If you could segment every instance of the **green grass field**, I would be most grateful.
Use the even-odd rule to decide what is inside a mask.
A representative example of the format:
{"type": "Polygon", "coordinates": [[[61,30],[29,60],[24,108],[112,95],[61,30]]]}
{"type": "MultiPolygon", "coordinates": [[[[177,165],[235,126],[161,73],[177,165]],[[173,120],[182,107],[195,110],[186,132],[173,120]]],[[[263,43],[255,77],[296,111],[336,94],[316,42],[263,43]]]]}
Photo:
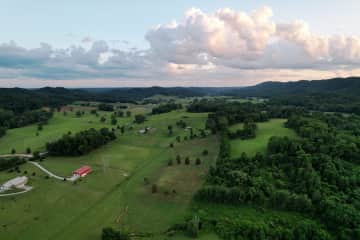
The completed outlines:
{"type": "MultiPolygon", "coordinates": [[[[85,164],[93,167],[93,172],[77,184],[45,178],[45,174],[30,164],[20,166],[22,174],[4,172],[0,172],[0,183],[18,175],[23,175],[25,170],[30,180],[29,184],[35,189],[23,195],[0,199],[0,239],[87,239],[99,239],[102,228],[108,226],[118,227],[125,226],[133,232],[154,234],[148,239],[165,239],[164,232],[172,225],[183,221],[189,213],[192,196],[202,183],[208,167],[214,163],[218,148],[217,137],[213,135],[203,139],[197,138],[179,143],[175,141],[176,136],[184,136],[190,133],[175,126],[176,121],[183,119],[196,130],[203,127],[208,114],[193,114],[182,111],[176,111],[170,113],[152,116],[143,125],[132,124],[133,130],[128,129],[123,136],[117,131],[118,139],[84,156],[78,157],[51,157],[40,163],[45,167],[60,176],[69,176],[72,171],[85,164]],[[191,165],[167,165],[170,158],[175,158],[176,154],[190,157],[191,165]],[[152,127],[148,134],[139,134],[138,130],[146,126],[152,127]],[[158,193],[151,193],[151,184],[158,184],[158,193]],[[200,166],[194,165],[196,156],[203,160],[200,166]],[[167,128],[169,124],[174,126],[173,134],[169,135],[167,128]],[[205,157],[200,154],[205,149],[209,149],[209,155],[205,157]],[[174,143],[174,148],[169,147],[170,142],[174,143]],[[144,178],[148,178],[149,184],[145,183],[144,178]]],[[[34,150],[43,149],[46,142],[60,137],[69,131],[76,132],[90,127],[99,128],[105,126],[110,127],[109,123],[101,124],[99,119],[88,113],[79,119],[70,113],[66,116],[57,112],[41,132],[40,136],[36,136],[36,125],[10,130],[6,136],[0,139],[1,153],[8,153],[10,148],[15,148],[19,152],[24,152],[26,147],[30,147],[34,150]]],[[[131,106],[133,112],[149,112],[148,106],[131,106]]],[[[132,118],[118,118],[119,124],[131,123],[132,118]]],[[[187,239],[182,236],[174,236],[173,239],[187,239]]],[[[210,233],[211,238],[203,237],[203,239],[218,239],[210,233]]]]}
{"type": "MultiPolygon", "coordinates": [[[[294,131],[290,129],[284,127],[285,119],[271,119],[270,121],[262,123],[258,123],[258,129],[256,134],[256,138],[252,139],[243,140],[239,139],[231,140],[231,156],[234,158],[239,157],[244,152],[249,155],[254,155],[258,152],[265,152],[269,138],[273,136],[284,136],[295,137],[296,135],[294,131]]],[[[242,128],[242,124],[237,124],[230,127],[230,131],[234,131],[240,128],[242,128]]]]}
{"type": "MultiPolygon", "coordinates": [[[[36,136],[37,131],[37,125],[31,125],[21,128],[12,129],[8,130],[6,136],[0,139],[0,154],[5,154],[10,153],[13,148],[19,153],[24,153],[27,147],[30,147],[33,151],[40,150],[44,150],[45,143],[59,138],[70,131],[74,133],[75,132],[91,128],[112,127],[110,124],[110,113],[103,112],[99,112],[99,116],[107,116],[107,123],[100,123],[100,118],[90,114],[89,112],[86,112],[85,116],[80,117],[76,117],[75,112],[69,112],[67,116],[64,116],[63,113],[54,112],[54,117],[50,120],[48,124],[44,126],[42,131],[39,131],[39,136],[36,136]]],[[[118,118],[119,124],[123,122],[130,121],[130,118],[118,118]]]]}

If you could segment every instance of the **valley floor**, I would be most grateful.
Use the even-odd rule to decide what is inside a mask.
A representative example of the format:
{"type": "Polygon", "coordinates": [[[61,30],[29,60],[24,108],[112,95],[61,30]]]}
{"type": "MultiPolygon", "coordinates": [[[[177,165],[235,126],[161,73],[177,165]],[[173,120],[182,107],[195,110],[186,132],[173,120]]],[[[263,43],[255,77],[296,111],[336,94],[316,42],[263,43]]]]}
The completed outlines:
{"type": "MultiPolygon", "coordinates": [[[[183,137],[190,134],[183,129],[174,127],[174,133],[170,136],[166,127],[171,124],[175,126],[176,121],[183,119],[195,129],[203,128],[207,114],[192,114],[180,111],[152,116],[142,125],[132,124],[132,129],[126,129],[124,136],[117,132],[118,138],[113,142],[82,157],[65,157],[47,158],[40,164],[56,175],[67,176],[82,165],[90,165],[94,171],[81,181],[72,183],[51,178],[45,178],[46,174],[34,165],[28,163],[20,167],[21,175],[26,172],[34,189],[23,195],[0,200],[0,239],[99,239],[102,228],[108,226],[125,226],[133,232],[151,234],[153,239],[162,238],[166,230],[174,224],[183,221],[188,212],[192,196],[201,185],[204,177],[209,166],[214,163],[218,147],[217,140],[215,135],[204,138],[198,138],[177,143],[175,139],[178,135],[183,137]],[[168,162],[171,157],[175,161],[177,153],[184,159],[188,155],[192,161],[190,165],[178,165],[168,166],[168,162]],[[138,130],[146,126],[151,126],[152,130],[147,134],[139,134],[138,130]],[[151,184],[158,184],[158,193],[151,193],[151,184]],[[203,163],[199,166],[195,165],[195,157],[200,157],[203,163]],[[201,156],[204,149],[209,150],[209,156],[201,156]],[[169,147],[170,142],[174,143],[174,148],[169,147]]],[[[57,138],[69,131],[75,132],[92,126],[98,128],[109,124],[100,124],[98,119],[88,113],[79,119],[71,115],[67,117],[58,112],[37,138],[35,134],[36,126],[10,130],[9,134],[0,140],[2,153],[7,153],[3,149],[15,148],[22,152],[27,146],[35,150],[42,150],[46,141],[57,138]],[[26,144],[21,139],[28,139],[26,144]]],[[[0,172],[0,183],[18,175],[18,173],[0,172]]],[[[131,118],[119,118],[122,124],[131,123],[131,118]]]]}
{"type": "MultiPolygon", "coordinates": [[[[124,227],[132,232],[148,235],[148,239],[189,239],[185,236],[179,235],[170,237],[165,234],[167,229],[177,223],[183,222],[185,218],[193,215],[194,207],[191,201],[194,194],[203,184],[208,168],[215,163],[219,148],[218,137],[212,134],[204,138],[184,140],[190,133],[184,129],[176,127],[176,122],[182,119],[197,132],[205,127],[207,113],[189,113],[181,110],[163,114],[149,116],[147,121],[140,125],[132,124],[133,117],[118,118],[118,124],[127,126],[124,135],[116,130],[118,139],[86,155],[79,157],[49,157],[39,164],[57,176],[68,176],[82,165],[90,165],[94,172],[77,182],[62,181],[52,178],[46,178],[47,173],[30,163],[22,165],[19,172],[0,172],[0,183],[17,176],[26,174],[30,179],[29,184],[35,188],[31,191],[19,196],[0,199],[0,239],[42,239],[61,240],[74,239],[99,240],[102,228],[110,226],[117,228],[124,227]],[[148,134],[140,134],[139,130],[145,127],[152,127],[148,134]],[[175,126],[172,134],[168,133],[167,125],[175,126]],[[159,188],[155,194],[151,190],[153,183],[159,188]],[[190,157],[190,165],[184,165],[185,157],[190,157]],[[181,156],[182,164],[177,164],[176,155],[181,156]],[[195,165],[195,158],[201,158],[201,165],[195,165]],[[181,136],[181,143],[176,142],[176,136],[181,136]],[[210,154],[203,156],[203,150],[208,150],[210,154]],[[169,159],[173,159],[173,164],[168,166],[169,159]],[[170,142],[174,144],[173,148],[169,147],[170,142]]],[[[27,147],[40,151],[44,150],[45,143],[58,138],[70,131],[74,133],[81,130],[90,128],[113,127],[109,122],[109,113],[100,112],[100,116],[107,116],[105,124],[100,122],[98,117],[87,112],[80,118],[75,116],[74,112],[69,112],[66,116],[59,111],[36,137],[36,125],[9,130],[8,134],[0,140],[0,154],[8,154],[11,149],[16,149],[18,153],[23,153],[27,147]]],[[[281,136],[296,136],[293,132],[283,127],[284,119],[274,119],[268,122],[259,124],[258,136],[251,140],[235,140],[231,141],[232,157],[237,157],[243,152],[250,154],[265,151],[268,139],[274,134],[281,136]]],[[[214,216],[218,208],[215,204],[212,208],[194,208],[201,213],[214,216]]],[[[199,239],[214,240],[219,238],[213,233],[204,232],[199,239]]],[[[149,108],[137,106],[133,111],[145,113],[149,112],[149,108]]],[[[242,213],[252,211],[243,207],[242,213]]],[[[242,125],[236,125],[231,128],[236,129],[242,125]]]]}

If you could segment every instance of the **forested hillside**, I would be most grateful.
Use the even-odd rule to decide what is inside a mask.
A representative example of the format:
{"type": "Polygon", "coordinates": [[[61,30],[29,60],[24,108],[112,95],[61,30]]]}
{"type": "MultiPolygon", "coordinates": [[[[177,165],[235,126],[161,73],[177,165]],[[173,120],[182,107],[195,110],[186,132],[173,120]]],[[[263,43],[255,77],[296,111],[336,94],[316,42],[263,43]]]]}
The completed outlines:
{"type": "Polygon", "coordinates": [[[303,81],[282,83],[280,82],[266,82],[255,86],[232,90],[227,91],[225,95],[243,97],[263,97],[270,98],[273,105],[289,105],[305,107],[313,110],[322,111],[335,112],[360,113],[360,78],[356,77],[352,77],[350,78],[338,78],[327,80],[303,81]]]}
{"type": "Polygon", "coordinates": [[[161,87],[139,88],[94,89],[83,89],[47,88],[36,89],[4,88],[0,89],[0,108],[11,110],[15,112],[23,112],[27,110],[31,110],[46,106],[54,107],[81,100],[86,101],[92,101],[115,102],[121,101],[125,102],[138,101],[151,96],[158,95],[185,97],[218,96],[222,95],[244,97],[265,97],[270,98],[283,104],[303,106],[310,106],[319,110],[359,112],[360,108],[358,104],[354,103],[354,99],[358,99],[360,95],[360,78],[353,77],[344,79],[339,78],[319,81],[303,81],[282,83],[280,82],[266,82],[255,86],[240,88],[227,88],[177,87],[167,88],[161,87]],[[319,104],[320,102],[321,106],[314,106],[319,104]]]}
{"type": "Polygon", "coordinates": [[[331,93],[332,94],[343,94],[355,96],[359,94],[360,90],[360,77],[351,77],[349,78],[337,78],[326,80],[307,80],[291,82],[265,82],[254,86],[246,87],[239,89],[232,89],[227,92],[227,94],[232,95],[238,95],[247,96],[251,95],[256,96],[268,96],[266,97],[293,95],[316,94],[320,93],[327,94],[331,93]]]}
{"type": "Polygon", "coordinates": [[[257,152],[252,157],[243,152],[241,157],[232,157],[230,139],[239,137],[243,139],[256,137],[256,124],[278,116],[279,112],[269,111],[269,106],[249,104],[200,101],[189,106],[189,110],[204,111],[211,109],[215,112],[208,115],[207,128],[219,133],[221,137],[220,150],[215,167],[210,168],[205,185],[197,194],[195,199],[202,203],[218,204],[222,206],[237,206],[242,207],[249,206],[261,208],[263,212],[276,216],[277,220],[271,223],[262,223],[261,218],[246,219],[242,218],[219,220],[222,215],[220,211],[214,219],[203,216],[203,221],[225,239],[360,239],[360,216],[359,212],[360,200],[359,189],[360,185],[359,170],[360,148],[359,127],[360,121],[359,116],[305,111],[300,113],[296,107],[288,109],[289,118],[284,126],[297,132],[298,138],[280,137],[270,137],[265,153],[257,152]],[[287,225],[289,217],[280,215],[277,211],[302,214],[303,219],[298,221],[296,225],[287,225]],[[244,129],[234,133],[229,131],[229,126],[236,123],[243,123],[244,129]]]}

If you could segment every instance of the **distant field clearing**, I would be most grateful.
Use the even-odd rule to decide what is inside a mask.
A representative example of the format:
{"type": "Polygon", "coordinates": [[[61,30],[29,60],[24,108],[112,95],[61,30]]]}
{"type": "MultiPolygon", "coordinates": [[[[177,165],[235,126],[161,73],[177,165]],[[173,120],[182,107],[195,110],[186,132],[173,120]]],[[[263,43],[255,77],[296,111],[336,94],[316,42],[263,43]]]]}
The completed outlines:
{"type": "MultiPolygon", "coordinates": [[[[258,123],[258,127],[257,134],[256,138],[247,140],[243,140],[239,139],[231,140],[231,156],[234,158],[239,157],[244,152],[250,156],[254,155],[258,152],[262,152],[262,153],[266,151],[267,144],[269,139],[273,136],[284,136],[295,137],[296,133],[292,130],[284,127],[284,123],[286,122],[286,119],[271,119],[270,121],[262,123],[258,123]]],[[[242,128],[242,124],[237,124],[230,127],[230,131],[235,131],[240,128],[242,128]]]]}

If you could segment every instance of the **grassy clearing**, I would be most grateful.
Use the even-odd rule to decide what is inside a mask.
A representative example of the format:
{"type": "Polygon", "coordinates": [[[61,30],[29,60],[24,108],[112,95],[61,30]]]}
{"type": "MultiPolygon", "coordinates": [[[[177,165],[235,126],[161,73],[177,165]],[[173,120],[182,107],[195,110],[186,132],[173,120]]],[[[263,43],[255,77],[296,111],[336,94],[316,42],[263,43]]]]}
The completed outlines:
{"type": "MultiPolygon", "coordinates": [[[[99,118],[87,112],[81,117],[75,117],[76,107],[73,112],[69,112],[67,116],[64,116],[63,113],[59,112],[54,113],[54,117],[50,120],[48,124],[44,126],[42,131],[39,131],[39,136],[36,136],[37,131],[37,125],[32,125],[21,128],[12,129],[8,130],[6,135],[0,139],[0,154],[5,154],[10,153],[13,148],[19,153],[24,153],[29,146],[34,151],[39,150],[43,150],[46,142],[55,140],[59,138],[70,131],[74,133],[83,130],[91,128],[113,127],[110,123],[110,113],[106,112],[99,112],[99,118]],[[108,120],[104,123],[100,122],[100,116],[106,116],[108,120]]],[[[118,125],[131,120],[130,119],[132,118],[118,118],[118,125]]]]}
{"type": "MultiPolygon", "coordinates": [[[[70,175],[73,170],[83,165],[89,165],[93,168],[93,172],[77,184],[51,179],[45,179],[45,175],[30,164],[26,164],[20,167],[22,172],[26,170],[30,179],[30,185],[36,187],[31,192],[17,197],[6,198],[0,199],[0,239],[80,239],[92,240],[99,239],[101,230],[105,226],[125,226],[136,232],[149,232],[154,233],[154,237],[149,239],[164,239],[163,232],[173,224],[183,221],[184,217],[188,214],[191,197],[201,184],[208,166],[214,163],[218,145],[215,136],[210,136],[204,139],[195,139],[179,143],[175,141],[176,136],[184,136],[190,133],[175,126],[176,121],[182,119],[195,129],[203,128],[207,114],[193,114],[182,111],[176,111],[170,113],[157,115],[148,117],[148,121],[140,125],[133,124],[133,129],[128,129],[123,136],[117,131],[118,139],[96,150],[85,156],[48,158],[40,164],[57,174],[65,176],[70,175]],[[192,164],[188,166],[166,166],[169,159],[176,155],[189,156],[192,160],[192,164]],[[146,126],[151,126],[152,130],[147,134],[139,134],[138,130],[146,126]],[[154,182],[162,190],[155,194],[151,193],[151,186],[154,182]],[[196,157],[201,157],[204,163],[196,167],[193,162],[196,157]],[[203,148],[208,148],[210,154],[206,157],[200,156],[203,148]],[[174,133],[170,136],[166,127],[170,124],[174,126],[174,133]],[[165,194],[163,189],[176,189],[176,194],[165,194]],[[169,148],[169,142],[174,142],[175,148],[169,148]],[[150,183],[145,185],[144,178],[148,178],[150,183]],[[36,176],[31,176],[34,171],[36,176]]],[[[98,128],[111,125],[100,123],[95,116],[88,114],[81,118],[73,116],[64,116],[59,112],[54,117],[44,128],[39,137],[35,137],[36,126],[22,128],[11,130],[9,134],[0,140],[0,150],[7,153],[9,148],[23,149],[29,146],[34,149],[42,149],[47,141],[57,138],[70,130],[74,132],[91,127],[98,128]],[[25,145],[22,141],[30,138],[25,145]]],[[[4,172],[0,172],[0,181],[2,182],[21,174],[4,172]]],[[[149,110],[147,106],[134,106],[138,112],[149,110]]],[[[130,123],[132,118],[119,119],[123,123],[130,123]]],[[[180,235],[173,239],[183,239],[180,235]]]]}
{"type": "MultiPolygon", "coordinates": [[[[294,131],[290,129],[284,127],[285,119],[271,119],[270,121],[262,123],[258,123],[258,129],[256,134],[256,138],[252,139],[244,140],[239,139],[231,140],[231,156],[235,158],[240,156],[244,152],[251,156],[258,152],[262,152],[262,153],[266,151],[267,144],[269,139],[273,136],[284,136],[295,137],[296,135],[294,131]]],[[[242,128],[242,124],[238,124],[231,126],[230,131],[234,131],[240,128],[242,128]]]]}

